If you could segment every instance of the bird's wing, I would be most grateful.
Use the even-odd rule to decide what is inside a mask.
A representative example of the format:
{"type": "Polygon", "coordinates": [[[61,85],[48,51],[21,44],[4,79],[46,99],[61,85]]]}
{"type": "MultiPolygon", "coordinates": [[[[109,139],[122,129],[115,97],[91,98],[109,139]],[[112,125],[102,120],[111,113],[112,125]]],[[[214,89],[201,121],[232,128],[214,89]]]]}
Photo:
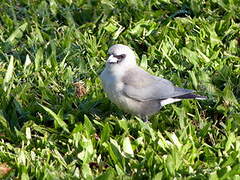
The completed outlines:
{"type": "Polygon", "coordinates": [[[136,100],[141,101],[158,100],[176,97],[194,92],[193,90],[190,90],[176,87],[169,81],[165,79],[150,75],[149,73],[145,71],[138,67],[134,68],[133,68],[126,72],[126,73],[122,79],[122,81],[124,84],[123,93],[127,96],[136,100]]]}

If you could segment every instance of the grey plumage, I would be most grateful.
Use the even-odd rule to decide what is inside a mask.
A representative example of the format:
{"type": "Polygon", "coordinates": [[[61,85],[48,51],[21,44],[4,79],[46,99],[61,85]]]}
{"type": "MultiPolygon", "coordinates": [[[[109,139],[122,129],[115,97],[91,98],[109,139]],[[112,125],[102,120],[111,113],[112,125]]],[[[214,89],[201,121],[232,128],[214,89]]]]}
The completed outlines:
{"type": "Polygon", "coordinates": [[[165,79],[150,75],[149,73],[145,71],[138,67],[136,67],[128,70],[123,77],[122,81],[124,84],[123,92],[128,96],[134,99],[139,101],[160,100],[169,98],[176,97],[194,92],[195,91],[191,90],[180,88],[175,87],[171,82],[165,79]]]}
{"type": "Polygon", "coordinates": [[[152,75],[140,68],[136,65],[136,61],[134,53],[130,48],[124,45],[118,44],[111,47],[108,52],[110,56],[107,61],[106,67],[100,76],[103,84],[104,89],[110,100],[114,103],[121,109],[132,114],[139,116],[144,120],[147,120],[148,116],[152,115],[156,113],[160,110],[162,106],[185,99],[206,99],[206,97],[193,94],[194,90],[185,89],[174,86],[171,82],[165,79],[158,77],[152,75]]]}

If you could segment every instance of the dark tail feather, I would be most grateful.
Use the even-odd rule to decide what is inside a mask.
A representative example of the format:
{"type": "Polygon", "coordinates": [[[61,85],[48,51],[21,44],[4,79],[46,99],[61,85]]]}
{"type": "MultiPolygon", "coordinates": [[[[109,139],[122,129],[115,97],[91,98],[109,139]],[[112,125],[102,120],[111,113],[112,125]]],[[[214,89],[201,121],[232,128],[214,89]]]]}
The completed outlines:
{"type": "Polygon", "coordinates": [[[193,99],[204,100],[208,99],[207,96],[204,96],[192,94],[186,94],[184,95],[183,95],[175,97],[173,98],[179,99],[177,98],[182,99],[193,99]]]}

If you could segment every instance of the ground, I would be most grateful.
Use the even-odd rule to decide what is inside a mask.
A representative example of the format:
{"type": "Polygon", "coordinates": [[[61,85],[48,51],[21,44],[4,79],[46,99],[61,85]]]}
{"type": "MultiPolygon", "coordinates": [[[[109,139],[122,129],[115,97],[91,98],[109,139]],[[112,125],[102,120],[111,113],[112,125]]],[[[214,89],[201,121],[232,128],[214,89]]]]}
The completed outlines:
{"type": "Polygon", "coordinates": [[[0,8],[0,178],[5,179],[114,179],[240,179],[240,104],[240,3],[236,0],[211,0],[207,1],[167,0],[158,1],[128,0],[113,1],[105,0],[34,0],[2,0],[0,8]],[[150,73],[170,80],[177,86],[196,90],[198,94],[209,96],[207,101],[186,100],[165,107],[146,123],[121,111],[114,105],[110,103],[103,91],[99,76],[104,67],[108,48],[117,42],[130,46],[136,51],[138,64],[150,73]]]}

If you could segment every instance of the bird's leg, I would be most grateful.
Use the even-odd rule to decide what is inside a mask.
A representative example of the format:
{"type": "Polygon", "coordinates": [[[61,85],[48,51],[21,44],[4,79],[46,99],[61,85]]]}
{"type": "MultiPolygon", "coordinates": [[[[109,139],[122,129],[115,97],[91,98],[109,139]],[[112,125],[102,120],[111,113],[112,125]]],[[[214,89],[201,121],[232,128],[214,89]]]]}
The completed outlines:
{"type": "Polygon", "coordinates": [[[144,115],[142,115],[141,118],[144,122],[148,122],[148,116],[144,115]]]}

